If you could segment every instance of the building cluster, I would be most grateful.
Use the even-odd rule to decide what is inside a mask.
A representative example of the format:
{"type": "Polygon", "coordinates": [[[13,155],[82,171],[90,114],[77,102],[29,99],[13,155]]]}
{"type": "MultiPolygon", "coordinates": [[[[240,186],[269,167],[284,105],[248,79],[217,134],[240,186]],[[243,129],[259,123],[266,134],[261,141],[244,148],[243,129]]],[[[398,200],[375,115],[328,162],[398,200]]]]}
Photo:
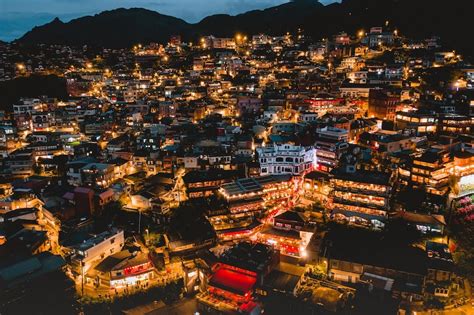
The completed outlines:
{"type": "Polygon", "coordinates": [[[417,42],[386,26],[361,30],[353,36],[343,32],[316,42],[302,32],[280,36],[237,34],[234,38],[203,37],[196,43],[185,43],[176,35],[166,44],[138,44],[131,49],[96,50],[92,59],[90,49],[43,45],[29,55],[18,55],[15,44],[1,46],[0,81],[33,74],[56,73],[65,79],[67,99],[49,97],[21,98],[0,116],[0,289],[13,295],[33,280],[40,284],[53,272],[72,278],[79,294],[112,298],[183,278],[186,293],[199,291],[197,298],[200,311],[237,314],[259,314],[278,298],[304,313],[322,307],[330,313],[357,307],[355,296],[373,299],[388,297],[401,309],[429,309],[460,304],[467,292],[464,279],[454,272],[453,246],[445,237],[451,226],[474,222],[474,94],[472,89],[474,68],[453,51],[441,48],[436,37],[417,42]],[[404,239],[416,234],[430,240],[417,245],[404,239]],[[457,76],[439,77],[438,69],[451,69],[457,76]],[[393,233],[404,234],[392,240],[393,233]]]}

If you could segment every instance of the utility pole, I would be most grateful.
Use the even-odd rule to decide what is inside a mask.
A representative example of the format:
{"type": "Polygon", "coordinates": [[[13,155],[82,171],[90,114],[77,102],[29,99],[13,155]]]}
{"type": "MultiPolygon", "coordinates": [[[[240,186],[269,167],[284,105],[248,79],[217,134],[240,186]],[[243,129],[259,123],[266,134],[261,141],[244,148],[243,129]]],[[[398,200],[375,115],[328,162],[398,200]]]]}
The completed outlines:
{"type": "Polygon", "coordinates": [[[138,210],[139,215],[138,222],[138,232],[140,235],[141,231],[141,212],[139,208],[138,210]]]}

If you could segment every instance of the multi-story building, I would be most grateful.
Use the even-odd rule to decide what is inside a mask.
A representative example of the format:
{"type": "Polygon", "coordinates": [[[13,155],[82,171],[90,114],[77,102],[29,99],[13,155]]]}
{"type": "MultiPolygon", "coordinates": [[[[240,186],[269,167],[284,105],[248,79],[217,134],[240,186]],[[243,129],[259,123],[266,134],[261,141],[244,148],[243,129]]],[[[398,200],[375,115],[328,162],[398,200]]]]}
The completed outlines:
{"type": "Polygon", "coordinates": [[[326,127],[318,130],[317,132],[315,144],[317,164],[318,169],[322,171],[328,172],[337,166],[339,159],[344,152],[348,149],[349,145],[347,142],[348,138],[348,130],[331,127],[326,127]]]}
{"type": "Polygon", "coordinates": [[[252,211],[262,211],[266,203],[280,202],[289,200],[293,194],[295,184],[292,180],[291,175],[268,175],[251,178],[238,179],[231,183],[222,185],[219,191],[228,202],[230,211],[232,213],[242,213],[252,211]]]}
{"type": "Polygon", "coordinates": [[[113,164],[99,163],[90,163],[80,168],[80,173],[81,183],[84,184],[93,186],[95,185],[103,187],[107,187],[116,179],[115,172],[115,168],[113,164]]]}
{"type": "Polygon", "coordinates": [[[437,130],[438,120],[437,116],[435,112],[427,111],[419,111],[401,112],[397,112],[395,116],[395,125],[398,130],[405,130],[413,133],[417,135],[433,133],[436,133],[437,130]]]}
{"type": "Polygon", "coordinates": [[[368,113],[369,117],[374,117],[382,120],[386,120],[393,121],[395,117],[396,108],[400,102],[400,97],[386,91],[379,89],[372,89],[369,93],[369,108],[368,113]]]}
{"type": "Polygon", "coordinates": [[[382,154],[391,154],[414,148],[414,144],[411,138],[409,137],[393,131],[381,130],[371,133],[364,133],[360,135],[359,140],[359,144],[365,145],[382,154]]]}
{"type": "Polygon", "coordinates": [[[305,147],[288,144],[283,144],[279,145],[275,144],[273,146],[257,148],[261,171],[261,175],[276,174],[284,174],[299,175],[313,169],[317,165],[316,152],[313,147],[305,147]]]}
{"type": "Polygon", "coordinates": [[[464,133],[468,134],[472,131],[472,127],[474,124],[474,118],[462,115],[452,114],[441,114],[438,119],[439,123],[438,130],[440,133],[450,133],[455,134],[464,133]]]}
{"type": "Polygon", "coordinates": [[[425,189],[427,193],[434,195],[443,196],[447,193],[449,188],[448,181],[453,168],[453,163],[450,158],[449,152],[442,150],[432,148],[423,153],[421,156],[414,158],[412,162],[410,179],[413,186],[425,189]]]}
{"type": "Polygon", "coordinates": [[[183,177],[184,184],[186,188],[187,195],[189,199],[212,196],[219,188],[226,183],[230,182],[235,176],[235,171],[228,171],[220,169],[210,169],[205,171],[203,170],[197,170],[186,173],[183,177]]]}
{"type": "Polygon", "coordinates": [[[113,229],[112,230],[103,232],[92,237],[77,245],[71,246],[73,254],[71,258],[71,271],[79,275],[84,275],[92,267],[107,257],[121,251],[124,245],[125,240],[124,237],[124,230],[113,229]]]}
{"type": "Polygon", "coordinates": [[[332,194],[332,204],[331,219],[346,221],[353,224],[367,226],[376,229],[383,228],[388,218],[389,205],[389,201],[391,193],[391,175],[383,173],[355,170],[351,172],[338,168],[331,172],[332,176],[331,183],[333,189],[332,194]]]}

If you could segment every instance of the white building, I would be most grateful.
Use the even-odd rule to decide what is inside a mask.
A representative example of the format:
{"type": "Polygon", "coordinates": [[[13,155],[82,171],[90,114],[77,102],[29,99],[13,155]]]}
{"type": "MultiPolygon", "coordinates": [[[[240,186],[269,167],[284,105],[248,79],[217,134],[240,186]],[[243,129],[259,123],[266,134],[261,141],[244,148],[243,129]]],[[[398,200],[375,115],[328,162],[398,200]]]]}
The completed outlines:
{"type": "Polygon", "coordinates": [[[13,107],[13,111],[15,115],[25,113],[32,113],[38,111],[40,111],[42,106],[42,102],[38,99],[21,99],[19,103],[20,104],[14,104],[13,107]]]}
{"type": "Polygon", "coordinates": [[[74,254],[72,258],[72,264],[75,268],[77,272],[85,273],[92,267],[107,257],[121,251],[124,245],[125,238],[123,230],[114,229],[112,230],[103,232],[92,237],[80,244],[72,247],[74,254]]]}
{"type": "Polygon", "coordinates": [[[316,150],[312,147],[305,147],[288,144],[282,144],[278,145],[274,144],[273,146],[256,148],[259,158],[261,175],[274,174],[286,174],[299,175],[314,168],[317,164],[316,157],[316,150]]]}

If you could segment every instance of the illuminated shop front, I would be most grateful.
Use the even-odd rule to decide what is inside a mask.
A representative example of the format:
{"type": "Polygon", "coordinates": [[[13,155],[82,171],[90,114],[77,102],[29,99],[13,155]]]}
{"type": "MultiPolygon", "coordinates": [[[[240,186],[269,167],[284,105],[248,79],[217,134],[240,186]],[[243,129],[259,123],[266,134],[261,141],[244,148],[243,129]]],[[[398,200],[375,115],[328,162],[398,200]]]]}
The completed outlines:
{"type": "Polygon", "coordinates": [[[390,175],[378,172],[358,171],[349,173],[339,170],[333,171],[334,178],[331,179],[331,184],[333,188],[332,197],[332,204],[331,219],[336,221],[345,222],[356,225],[365,226],[370,228],[379,229],[383,228],[388,217],[390,192],[391,188],[390,184],[391,180],[390,175]]]}
{"type": "Polygon", "coordinates": [[[292,211],[286,211],[274,217],[273,226],[268,226],[255,235],[255,240],[263,244],[270,245],[279,250],[281,255],[306,258],[306,247],[310,240],[313,234],[312,229],[306,229],[305,218],[300,213],[292,211]]]}
{"type": "Polygon", "coordinates": [[[131,253],[127,250],[124,250],[108,257],[95,267],[93,269],[87,276],[93,280],[96,286],[103,284],[109,285],[111,289],[116,289],[136,286],[139,285],[145,285],[155,277],[156,270],[152,262],[149,258],[147,254],[140,252],[136,254],[131,253]]]}
{"type": "Polygon", "coordinates": [[[217,235],[219,239],[225,241],[236,240],[245,238],[249,238],[260,230],[261,230],[262,226],[259,222],[254,222],[248,226],[240,228],[230,229],[226,230],[216,231],[217,235]]]}
{"type": "Polygon", "coordinates": [[[149,282],[147,281],[153,278],[153,271],[149,271],[142,274],[125,276],[125,278],[122,278],[113,280],[111,279],[110,283],[110,287],[113,288],[121,288],[129,286],[134,286],[138,284],[143,284],[149,282]]]}
{"type": "MultiPolygon", "coordinates": [[[[270,228],[271,229],[266,229],[260,232],[256,235],[256,241],[265,244],[273,246],[275,249],[279,250],[282,255],[297,257],[301,257],[300,248],[304,247],[301,245],[302,241],[300,237],[298,232],[290,231],[280,231],[270,228]]],[[[304,250],[302,249],[301,252],[304,250]]]]}

